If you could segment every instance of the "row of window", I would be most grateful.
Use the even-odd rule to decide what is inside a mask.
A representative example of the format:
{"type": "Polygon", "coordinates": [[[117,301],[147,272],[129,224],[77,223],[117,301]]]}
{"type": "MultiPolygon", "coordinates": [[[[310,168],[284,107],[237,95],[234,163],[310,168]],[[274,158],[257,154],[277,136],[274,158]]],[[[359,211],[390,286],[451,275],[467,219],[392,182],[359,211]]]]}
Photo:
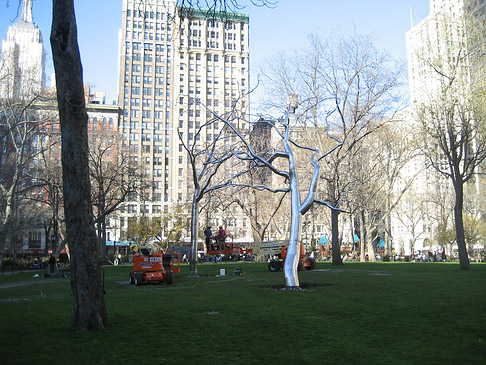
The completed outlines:
{"type": "MultiPolygon", "coordinates": [[[[134,29],[140,29],[153,30],[155,24],[155,29],[160,31],[164,31],[166,23],[164,22],[159,22],[147,21],[137,20],[139,21],[134,20],[133,22],[128,19],[127,19],[126,23],[126,27],[128,30],[131,26],[133,30],[134,29]]],[[[170,25],[168,27],[170,30],[170,25]]]]}
{"type": "MultiPolygon", "coordinates": [[[[130,98],[130,106],[133,107],[142,105],[143,106],[151,107],[152,105],[152,99],[148,99],[142,98],[144,99],[136,98],[130,98]],[[142,102],[140,105],[140,100],[142,100],[142,102]]],[[[170,105],[170,101],[166,99],[165,104],[163,99],[154,99],[153,102],[153,106],[163,108],[164,106],[168,108],[170,105]]],[[[129,98],[124,98],[124,106],[127,106],[129,102],[129,98]]]]}
{"type": "MultiPolygon", "coordinates": [[[[164,112],[162,111],[142,110],[142,112],[139,111],[141,110],[136,109],[132,109],[129,111],[126,109],[124,109],[123,112],[124,117],[127,118],[130,116],[130,118],[140,118],[141,115],[143,119],[144,118],[151,118],[153,112],[153,118],[156,119],[164,119],[164,112]]],[[[170,111],[165,111],[165,119],[168,120],[170,119],[170,111]]]]}
{"type": "MultiPolygon", "coordinates": [[[[156,154],[160,154],[164,153],[164,148],[165,150],[165,154],[169,156],[169,147],[167,146],[160,145],[154,144],[153,147],[153,153],[156,154]]],[[[143,144],[141,147],[142,151],[144,154],[151,153],[151,149],[152,145],[143,144]]],[[[137,144],[131,144],[130,143],[129,148],[130,153],[138,153],[139,149],[139,145],[137,144]]]]}
{"type": "MultiPolygon", "coordinates": [[[[139,133],[123,133],[122,136],[122,140],[125,142],[130,141],[135,142],[139,141],[139,133]]],[[[157,142],[164,143],[162,142],[168,143],[169,141],[169,135],[167,134],[153,134],[152,136],[153,142],[157,142]]],[[[146,139],[142,141],[150,141],[150,139],[148,140],[146,139]]],[[[130,145],[130,150],[132,149],[132,145],[130,145]]]]}
{"type": "MultiPolygon", "coordinates": [[[[166,45],[163,43],[149,43],[133,42],[127,41],[125,45],[125,51],[127,54],[130,53],[130,50],[134,51],[142,51],[142,49],[145,51],[152,51],[155,49],[156,52],[164,52],[165,47],[166,45]]],[[[170,36],[168,36],[168,41],[170,41],[170,36]]],[[[170,43],[167,47],[170,49],[170,43]]]]}
{"type": "MultiPolygon", "coordinates": [[[[209,49],[219,49],[220,47],[219,42],[215,41],[210,41],[206,42],[206,48],[209,49]]],[[[234,43],[230,43],[226,42],[224,44],[224,49],[227,50],[232,50],[236,51],[238,46],[234,43]]],[[[189,46],[201,48],[202,44],[201,40],[190,40],[189,42],[189,46]]],[[[240,50],[241,52],[245,52],[245,46],[241,44],[240,50]]],[[[185,42],[182,38],[180,41],[180,46],[184,46],[185,42]]]]}
{"type": "MultiPolygon", "coordinates": [[[[113,125],[113,118],[110,117],[110,118],[103,117],[99,119],[96,117],[92,117],[94,118],[89,117],[88,120],[88,124],[90,124],[92,123],[95,128],[98,124],[104,127],[105,126],[108,124],[111,128],[113,125]]],[[[53,129],[51,130],[55,131],[56,127],[56,125],[54,124],[52,125],[53,129]]]]}
{"type": "Polygon", "coordinates": [[[148,19],[165,20],[163,19],[171,20],[171,16],[170,14],[166,14],[162,12],[146,11],[135,9],[127,9],[127,17],[139,18],[148,19]]]}
{"type": "MultiPolygon", "coordinates": [[[[139,84],[143,79],[143,84],[150,85],[155,81],[154,84],[157,85],[164,85],[164,79],[163,77],[159,77],[145,76],[142,77],[138,75],[132,75],[131,78],[131,83],[134,84],[139,84]]],[[[125,77],[125,82],[129,82],[130,78],[128,74],[126,74],[125,77]]],[[[170,78],[166,78],[169,80],[167,84],[170,84],[170,78]]],[[[150,94],[143,94],[146,95],[152,95],[150,94]]]]}
{"type": "MultiPolygon", "coordinates": [[[[235,22],[225,22],[224,25],[224,29],[229,30],[236,30],[237,28],[237,23],[235,22]]],[[[224,24],[222,23],[217,22],[214,20],[208,20],[206,24],[208,28],[216,28],[220,25],[218,24],[224,24]]],[[[189,24],[191,28],[195,27],[199,27],[203,25],[203,23],[199,20],[191,20],[190,19],[189,24]]],[[[245,27],[245,23],[241,22],[240,24],[239,22],[240,30],[244,31],[245,27]]],[[[184,22],[184,18],[181,18],[181,22],[184,22]]]]}
{"type": "MultiPolygon", "coordinates": [[[[123,128],[127,129],[129,125],[131,130],[132,129],[139,129],[141,125],[141,130],[151,130],[152,128],[152,122],[146,122],[132,121],[128,122],[126,119],[124,122],[123,120],[123,128]]],[[[158,131],[156,130],[161,131],[165,130],[167,134],[169,130],[169,123],[155,122],[153,122],[153,130],[158,131]]]]}
{"type": "MultiPolygon", "coordinates": [[[[219,32],[212,31],[208,31],[206,34],[206,38],[211,39],[219,39],[219,32]]],[[[194,29],[188,33],[190,37],[201,38],[202,35],[201,30],[194,29]]],[[[232,40],[236,41],[237,37],[236,33],[225,32],[224,35],[224,39],[234,41],[232,40]]],[[[184,29],[182,29],[181,32],[181,41],[185,40],[184,35],[184,29]]],[[[243,33],[240,36],[240,42],[244,42],[245,38],[243,33]]]]}
{"type": "MultiPolygon", "coordinates": [[[[144,65],[143,70],[144,73],[152,73],[153,70],[155,70],[155,74],[164,74],[164,66],[157,66],[153,67],[152,65],[144,65]]],[[[128,62],[125,66],[125,70],[127,73],[129,72],[131,67],[132,74],[133,73],[138,73],[142,71],[142,67],[141,64],[134,64],[130,65],[128,62]]],[[[167,69],[167,74],[170,74],[170,66],[168,66],[167,69]]]]}
{"type": "MultiPolygon", "coordinates": [[[[146,32],[126,31],[126,33],[125,37],[128,41],[128,39],[139,40],[149,40],[164,41],[165,39],[165,33],[155,32],[157,33],[151,32],[146,32]]],[[[167,38],[169,42],[170,40],[170,35],[167,35],[167,38]]],[[[170,27],[169,25],[168,31],[170,31],[170,27]]]]}
{"type": "MultiPolygon", "coordinates": [[[[130,89],[127,85],[124,88],[124,95],[128,95],[129,91],[131,91],[131,95],[141,95],[142,91],[142,95],[151,96],[152,94],[156,96],[163,96],[164,94],[164,89],[160,88],[144,87],[143,88],[136,86],[132,86],[130,89]]],[[[170,89],[166,87],[165,94],[166,96],[170,96],[170,89]]],[[[170,86],[170,78],[166,78],[166,84],[170,86]]]]}
{"type": "MultiPolygon", "coordinates": [[[[156,63],[165,63],[165,61],[170,64],[170,60],[163,55],[155,55],[155,58],[152,53],[146,53],[143,55],[143,59],[145,63],[149,62],[153,62],[154,58],[156,63]]],[[[135,62],[141,62],[142,60],[142,55],[139,53],[134,53],[136,52],[129,54],[128,52],[125,56],[125,59],[126,63],[130,63],[130,61],[135,62]]],[[[171,51],[171,49],[169,45],[167,47],[167,52],[168,58],[171,51]]]]}

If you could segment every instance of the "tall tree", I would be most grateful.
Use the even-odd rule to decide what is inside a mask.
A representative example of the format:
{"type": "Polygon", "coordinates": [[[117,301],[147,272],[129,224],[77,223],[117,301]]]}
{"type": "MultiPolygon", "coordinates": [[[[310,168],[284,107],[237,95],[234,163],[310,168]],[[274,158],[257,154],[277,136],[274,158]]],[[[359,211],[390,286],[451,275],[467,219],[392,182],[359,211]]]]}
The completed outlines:
{"type": "Polygon", "coordinates": [[[77,38],[77,27],[73,0],[53,0],[53,15],[50,39],[55,70],[62,143],[61,154],[63,173],[63,186],[67,236],[70,244],[71,258],[71,285],[73,297],[73,308],[70,324],[70,328],[84,330],[103,330],[108,319],[103,294],[100,262],[98,258],[97,239],[92,212],[91,191],[89,176],[89,158],[87,124],[87,114],[85,104],[82,67],[77,38]]]}
{"type": "Polygon", "coordinates": [[[143,174],[143,169],[137,169],[139,166],[130,160],[127,152],[123,147],[121,141],[121,137],[116,130],[112,130],[112,127],[100,125],[94,130],[89,133],[89,162],[95,220],[97,227],[99,249],[101,262],[106,262],[106,221],[108,216],[118,210],[129,194],[144,190],[151,183],[143,174]]]}
{"type": "Polygon", "coordinates": [[[463,212],[465,185],[474,175],[478,167],[486,158],[486,136],[485,77],[471,79],[471,69],[475,67],[473,61],[484,59],[484,37],[480,44],[474,40],[474,31],[468,27],[465,18],[445,14],[437,18],[437,29],[425,38],[423,48],[417,50],[417,55],[427,70],[429,87],[424,90],[420,100],[415,103],[417,115],[424,135],[424,150],[430,166],[452,183],[455,197],[454,212],[455,231],[461,269],[466,270],[470,268],[465,239],[463,212]]]}
{"type": "MultiPolygon", "coordinates": [[[[280,54],[274,57],[266,70],[265,75],[270,82],[266,93],[270,100],[267,105],[271,107],[282,102],[289,94],[298,94],[301,101],[299,108],[297,121],[305,126],[321,128],[322,133],[311,132],[313,140],[322,151],[328,148],[329,140],[325,134],[330,132],[342,141],[341,147],[326,157],[322,165],[321,178],[328,183],[317,193],[332,205],[337,207],[357,181],[349,167],[370,135],[381,127],[380,121],[391,118],[400,107],[400,95],[397,91],[400,85],[403,67],[394,63],[387,53],[377,50],[370,37],[355,35],[347,38],[335,35],[325,38],[314,35],[309,36],[310,46],[290,56],[280,54]],[[336,107],[336,112],[328,121],[323,118],[323,111],[331,106],[336,107]]],[[[338,220],[339,210],[332,209],[331,213],[333,264],[338,265],[342,264],[340,253],[338,220]]]]}

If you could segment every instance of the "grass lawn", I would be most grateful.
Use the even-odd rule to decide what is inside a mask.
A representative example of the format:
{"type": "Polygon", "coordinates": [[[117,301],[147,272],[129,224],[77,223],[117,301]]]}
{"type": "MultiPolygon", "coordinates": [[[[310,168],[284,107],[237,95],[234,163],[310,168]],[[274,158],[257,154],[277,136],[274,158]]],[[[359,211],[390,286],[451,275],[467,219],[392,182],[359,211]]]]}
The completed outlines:
{"type": "Polygon", "coordinates": [[[33,277],[34,272],[0,276],[0,364],[32,364],[36,363],[75,364],[261,364],[269,363],[314,364],[486,364],[486,264],[471,264],[471,271],[460,271],[458,263],[346,263],[342,268],[319,262],[315,271],[299,272],[300,281],[306,290],[288,291],[275,289],[283,283],[283,273],[270,273],[264,263],[207,263],[198,266],[199,278],[187,278],[188,266],[183,266],[181,274],[175,275],[173,285],[149,285],[138,287],[128,285],[129,266],[108,267],[104,268],[106,293],[105,299],[109,317],[109,326],[103,332],[77,332],[66,329],[72,306],[69,279],[33,277]],[[242,276],[231,275],[238,266],[246,273],[242,276]],[[226,270],[226,277],[216,277],[222,267],[226,270]]]}

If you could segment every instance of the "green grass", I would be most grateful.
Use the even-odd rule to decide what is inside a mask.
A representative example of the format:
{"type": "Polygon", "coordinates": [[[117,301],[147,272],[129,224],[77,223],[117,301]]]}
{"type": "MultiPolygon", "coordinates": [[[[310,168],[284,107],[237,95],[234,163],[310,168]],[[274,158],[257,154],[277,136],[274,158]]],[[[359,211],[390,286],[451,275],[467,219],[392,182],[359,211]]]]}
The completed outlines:
{"type": "Polygon", "coordinates": [[[300,283],[308,285],[305,290],[289,291],[274,289],[283,283],[283,273],[270,273],[264,263],[212,264],[198,265],[199,278],[189,278],[187,265],[174,278],[174,286],[152,285],[137,287],[126,285],[130,266],[105,267],[106,304],[110,323],[104,332],[79,332],[66,329],[72,306],[69,279],[33,278],[33,272],[0,277],[1,364],[25,364],[49,362],[59,364],[259,364],[267,363],[320,364],[486,364],[486,264],[472,264],[471,271],[461,271],[458,264],[430,263],[347,263],[342,267],[334,267],[328,263],[318,263],[316,270],[299,272],[300,283]],[[240,266],[247,275],[241,276],[230,275],[240,266]],[[226,277],[216,277],[222,267],[226,269],[226,277]]]}

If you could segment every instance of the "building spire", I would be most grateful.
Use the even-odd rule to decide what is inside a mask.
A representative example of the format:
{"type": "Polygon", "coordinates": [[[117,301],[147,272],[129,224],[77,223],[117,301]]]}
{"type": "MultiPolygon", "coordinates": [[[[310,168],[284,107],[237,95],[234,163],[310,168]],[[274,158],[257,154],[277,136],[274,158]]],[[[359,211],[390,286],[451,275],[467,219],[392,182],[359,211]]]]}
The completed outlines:
{"type": "Polygon", "coordinates": [[[23,0],[23,7],[22,18],[21,20],[25,22],[32,23],[32,0],[23,0]]]}

